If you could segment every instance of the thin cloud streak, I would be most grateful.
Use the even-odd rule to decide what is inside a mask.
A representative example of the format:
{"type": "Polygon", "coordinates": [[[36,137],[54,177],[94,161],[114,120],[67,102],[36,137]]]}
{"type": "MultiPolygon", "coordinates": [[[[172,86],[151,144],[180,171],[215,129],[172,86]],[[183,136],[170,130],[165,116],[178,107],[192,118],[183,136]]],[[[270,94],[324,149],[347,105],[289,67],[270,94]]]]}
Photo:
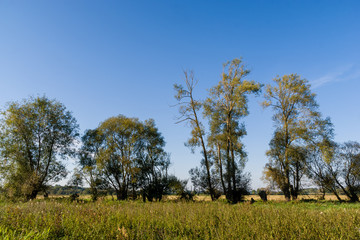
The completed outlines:
{"type": "Polygon", "coordinates": [[[360,69],[358,66],[352,65],[348,65],[334,72],[332,72],[310,82],[313,89],[315,89],[323,86],[329,83],[334,82],[346,81],[355,79],[360,78],[360,69]]]}

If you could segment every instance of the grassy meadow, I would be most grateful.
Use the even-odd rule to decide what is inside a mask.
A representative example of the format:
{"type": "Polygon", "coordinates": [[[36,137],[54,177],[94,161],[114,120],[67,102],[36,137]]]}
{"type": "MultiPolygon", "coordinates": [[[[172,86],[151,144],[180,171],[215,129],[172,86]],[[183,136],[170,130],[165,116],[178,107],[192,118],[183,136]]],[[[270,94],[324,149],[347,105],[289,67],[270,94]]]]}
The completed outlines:
{"type": "Polygon", "coordinates": [[[253,205],[248,202],[232,205],[220,200],[216,202],[200,201],[190,202],[172,201],[145,203],[138,201],[112,201],[107,199],[93,203],[86,200],[71,202],[66,199],[50,199],[48,200],[37,200],[24,203],[16,203],[4,202],[0,203],[0,239],[360,239],[360,204],[340,203],[330,201],[306,202],[298,201],[294,202],[272,201],[265,203],[257,200],[253,205]]]}

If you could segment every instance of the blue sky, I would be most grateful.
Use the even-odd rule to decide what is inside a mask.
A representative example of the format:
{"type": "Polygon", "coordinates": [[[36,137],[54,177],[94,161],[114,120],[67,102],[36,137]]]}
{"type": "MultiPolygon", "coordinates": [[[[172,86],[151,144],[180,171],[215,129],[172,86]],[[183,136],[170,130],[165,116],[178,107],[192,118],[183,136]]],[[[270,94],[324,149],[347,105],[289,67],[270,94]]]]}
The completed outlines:
{"type": "MultiPolygon", "coordinates": [[[[360,140],[360,98],[358,94],[360,86],[360,3],[356,1],[177,1],[69,1],[24,1],[2,0],[0,4],[0,107],[4,108],[6,102],[17,100],[33,95],[45,95],[63,102],[77,119],[83,133],[85,129],[97,127],[101,121],[118,114],[145,119],[154,118],[167,143],[166,150],[171,153],[172,166],[170,172],[181,178],[188,178],[188,170],[200,164],[200,155],[191,153],[184,145],[191,131],[184,125],[175,125],[177,109],[170,106],[175,104],[173,84],[182,82],[182,69],[193,69],[199,82],[194,94],[201,99],[205,99],[207,90],[219,81],[223,63],[234,58],[242,57],[251,71],[249,78],[267,85],[277,75],[297,73],[311,82],[323,115],[330,116],[334,124],[337,141],[360,140]]],[[[250,98],[250,115],[244,119],[248,133],[244,140],[248,154],[247,170],[252,174],[252,185],[255,189],[265,185],[260,179],[266,160],[265,153],[273,131],[272,113],[270,109],[264,110],[258,104],[264,99],[260,96],[250,98]]]]}

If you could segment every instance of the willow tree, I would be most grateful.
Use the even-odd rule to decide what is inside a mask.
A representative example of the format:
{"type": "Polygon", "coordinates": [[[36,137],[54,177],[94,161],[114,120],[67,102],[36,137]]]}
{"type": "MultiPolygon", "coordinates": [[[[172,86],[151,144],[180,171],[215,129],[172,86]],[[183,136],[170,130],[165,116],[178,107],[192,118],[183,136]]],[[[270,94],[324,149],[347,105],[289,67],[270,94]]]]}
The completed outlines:
{"type": "Polygon", "coordinates": [[[144,202],[147,198],[151,202],[154,198],[160,201],[167,184],[167,170],[170,163],[169,156],[164,150],[165,142],[161,134],[156,127],[154,120],[150,119],[142,122],[135,118],[129,118],[122,115],[109,118],[98,126],[95,132],[88,132],[88,134],[96,133],[95,138],[91,137],[95,142],[86,142],[91,154],[90,158],[82,158],[87,161],[88,165],[96,167],[102,178],[115,190],[118,200],[126,200],[131,194],[134,199],[139,191],[142,193],[144,202]],[[95,159],[96,165],[93,164],[95,159]]]}
{"type": "Polygon", "coordinates": [[[222,78],[218,84],[209,90],[210,97],[207,98],[205,104],[205,116],[209,117],[211,128],[211,135],[209,143],[216,147],[217,157],[219,164],[220,175],[226,175],[220,177],[227,199],[231,202],[235,203],[241,200],[243,194],[246,181],[242,172],[245,164],[246,156],[241,139],[246,134],[245,125],[239,121],[249,114],[248,109],[248,95],[259,93],[261,89],[261,84],[244,79],[249,75],[250,71],[246,68],[241,59],[235,59],[224,64],[224,69],[222,74],[222,78]],[[222,152],[224,153],[226,174],[222,174],[222,152]]]}
{"type": "Polygon", "coordinates": [[[184,70],[185,80],[185,87],[181,85],[175,84],[174,88],[176,92],[175,98],[179,103],[179,109],[180,115],[178,123],[183,122],[188,122],[191,127],[191,137],[186,144],[193,149],[193,148],[201,146],[202,152],[204,159],[204,163],[206,170],[206,180],[209,192],[212,200],[215,200],[215,193],[214,189],[212,185],[211,174],[210,167],[211,169],[211,164],[206,147],[205,138],[205,132],[204,127],[200,121],[198,113],[202,106],[202,102],[198,100],[194,99],[193,91],[197,83],[198,82],[194,79],[194,75],[192,71],[188,72],[184,70]]]}
{"type": "Polygon", "coordinates": [[[333,125],[330,120],[330,117],[325,119],[317,122],[317,131],[314,131],[310,140],[306,146],[306,173],[307,177],[313,181],[317,185],[318,185],[322,194],[322,199],[324,199],[326,191],[330,191],[336,196],[339,201],[342,201],[339,194],[335,179],[333,174],[334,172],[336,176],[338,172],[336,161],[336,149],[338,148],[338,144],[334,142],[334,132],[333,125]]]}
{"type": "Polygon", "coordinates": [[[337,185],[352,202],[358,202],[359,200],[358,194],[360,193],[360,143],[352,141],[349,141],[339,145],[336,152],[336,163],[339,168],[338,174],[338,178],[334,176],[334,179],[337,185]]]}
{"type": "Polygon", "coordinates": [[[324,140],[307,145],[307,152],[306,169],[307,175],[315,184],[319,186],[322,194],[322,199],[326,199],[325,198],[326,191],[329,191],[335,195],[340,202],[342,201],[338,189],[339,188],[336,181],[341,170],[339,165],[336,160],[336,150],[338,147],[336,143],[330,139],[324,139],[324,140]]]}
{"type": "Polygon", "coordinates": [[[141,136],[141,124],[137,118],[130,118],[120,115],[118,116],[109,118],[98,127],[99,134],[102,135],[103,141],[97,157],[97,166],[110,186],[115,190],[118,200],[124,200],[128,198],[129,189],[136,174],[140,170],[136,163],[137,155],[137,151],[139,148],[139,140],[141,136]]]}
{"type": "Polygon", "coordinates": [[[63,104],[55,100],[51,100],[45,97],[32,97],[21,102],[13,102],[9,104],[6,110],[2,113],[3,117],[1,121],[0,144],[1,157],[0,166],[0,172],[4,180],[4,186],[10,196],[23,196],[27,199],[34,199],[40,191],[46,191],[48,184],[58,181],[66,176],[67,172],[63,160],[75,153],[75,141],[78,135],[78,126],[75,119],[63,104]]]}
{"type": "Polygon", "coordinates": [[[170,164],[170,155],[164,151],[165,142],[164,138],[158,130],[153,119],[149,119],[142,123],[141,134],[139,141],[139,147],[137,153],[137,166],[140,170],[136,175],[136,184],[142,193],[143,201],[153,201],[154,199],[160,201],[168,185],[168,168],[170,164]]]}
{"type": "Polygon", "coordinates": [[[75,180],[77,179],[81,181],[81,184],[84,179],[89,186],[91,195],[93,201],[96,201],[98,197],[98,189],[104,187],[104,183],[101,172],[97,166],[97,159],[99,156],[99,152],[104,140],[102,136],[97,129],[92,130],[88,128],[85,132],[81,139],[82,141],[82,145],[78,153],[79,161],[79,168],[74,172],[74,176],[75,180]]]}
{"type": "Polygon", "coordinates": [[[275,181],[284,194],[286,199],[290,201],[291,195],[295,200],[299,192],[301,177],[304,173],[304,167],[306,158],[304,155],[304,150],[305,142],[310,142],[315,135],[321,115],[317,110],[318,106],[315,100],[315,94],[311,92],[310,85],[306,79],[301,79],[297,74],[293,74],[275,78],[274,79],[275,86],[267,85],[265,95],[264,93],[265,100],[263,103],[264,108],[271,107],[274,112],[273,118],[275,122],[276,128],[273,139],[270,144],[270,149],[267,153],[271,161],[265,166],[265,174],[267,178],[275,181]]]}

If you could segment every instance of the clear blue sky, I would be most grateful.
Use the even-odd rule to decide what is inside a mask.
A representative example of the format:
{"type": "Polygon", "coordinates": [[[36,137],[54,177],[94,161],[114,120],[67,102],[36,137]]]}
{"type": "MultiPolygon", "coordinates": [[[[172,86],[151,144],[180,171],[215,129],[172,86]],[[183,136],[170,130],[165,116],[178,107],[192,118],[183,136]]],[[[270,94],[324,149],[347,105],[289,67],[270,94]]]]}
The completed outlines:
{"type": "MultiPolygon", "coordinates": [[[[169,107],[175,103],[173,84],[182,82],[182,69],[193,69],[199,82],[195,94],[200,99],[206,98],[206,90],[219,82],[223,62],[242,56],[252,72],[249,78],[267,85],[277,75],[297,73],[311,82],[322,113],[331,118],[335,126],[336,141],[360,140],[360,30],[360,1],[179,1],[92,1],[88,0],[28,1],[1,0],[0,8],[0,107],[4,107],[6,102],[17,100],[33,95],[45,95],[63,102],[77,119],[83,133],[85,129],[97,127],[99,123],[109,117],[120,114],[141,119],[154,118],[167,143],[166,150],[171,153],[172,166],[170,172],[181,178],[188,178],[188,170],[200,164],[200,154],[191,154],[189,149],[184,146],[190,131],[185,125],[175,125],[177,109],[169,107]]],[[[252,176],[252,185],[255,189],[264,185],[260,179],[266,160],[265,153],[273,131],[272,110],[264,110],[259,106],[262,96],[250,99],[250,114],[245,120],[248,134],[244,139],[249,158],[246,169],[252,176]]]]}

